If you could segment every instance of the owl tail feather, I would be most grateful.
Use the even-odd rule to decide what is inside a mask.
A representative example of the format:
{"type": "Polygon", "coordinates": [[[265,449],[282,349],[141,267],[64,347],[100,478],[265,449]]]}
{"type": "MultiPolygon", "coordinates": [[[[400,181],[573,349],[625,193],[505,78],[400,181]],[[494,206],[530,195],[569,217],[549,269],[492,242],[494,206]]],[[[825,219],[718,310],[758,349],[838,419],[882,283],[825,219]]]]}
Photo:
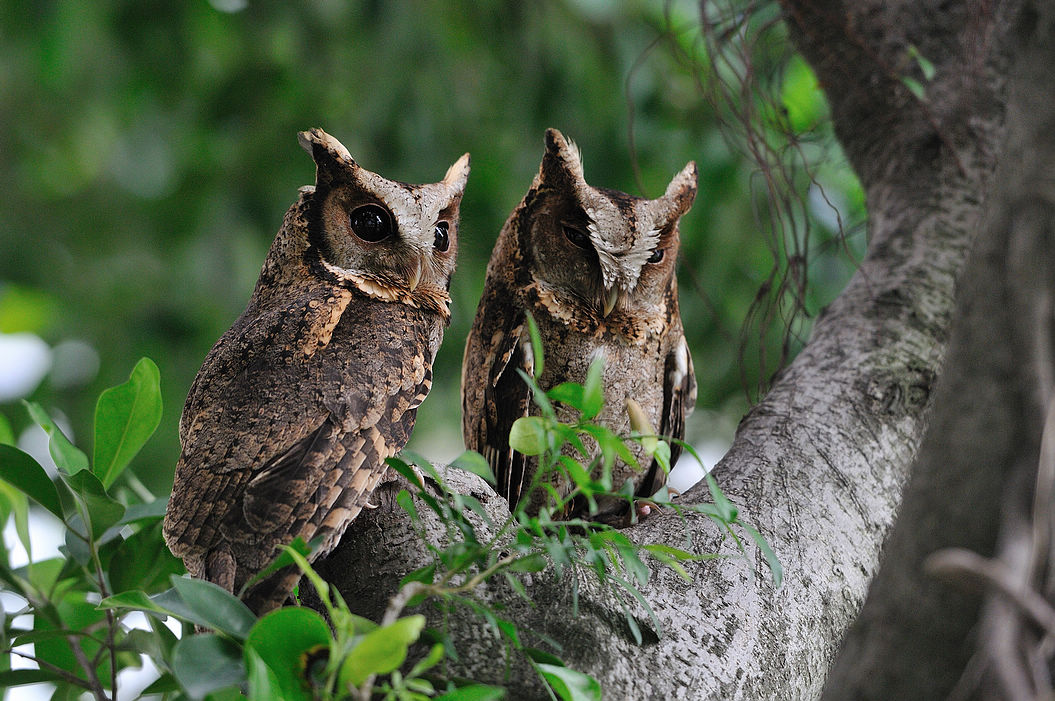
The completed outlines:
{"type": "Polygon", "coordinates": [[[295,565],[282,568],[252,587],[241,597],[243,601],[257,616],[261,616],[286,604],[300,580],[302,575],[301,571],[295,565]]]}
{"type": "Polygon", "coordinates": [[[233,593],[236,578],[237,566],[233,553],[227,548],[210,551],[204,561],[203,578],[233,593]]]}
{"type": "MultiPolygon", "coordinates": [[[[251,587],[241,598],[254,614],[261,616],[285,604],[290,597],[301,576],[300,570],[295,566],[290,566],[281,569],[251,587]]],[[[236,595],[239,587],[239,580],[244,581],[246,577],[239,577],[238,565],[230,548],[222,548],[209,553],[205,560],[201,577],[236,595]]]]}

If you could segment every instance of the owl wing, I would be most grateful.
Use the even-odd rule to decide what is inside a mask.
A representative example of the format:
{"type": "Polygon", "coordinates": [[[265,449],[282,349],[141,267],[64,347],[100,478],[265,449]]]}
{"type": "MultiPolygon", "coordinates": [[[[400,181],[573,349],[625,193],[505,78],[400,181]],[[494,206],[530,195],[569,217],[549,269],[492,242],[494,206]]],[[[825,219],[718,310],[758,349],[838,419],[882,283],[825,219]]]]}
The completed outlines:
{"type": "MultiPolygon", "coordinates": [[[[685,434],[685,419],[692,411],[695,405],[697,389],[692,361],[683,335],[677,342],[673,350],[666,356],[664,364],[664,381],[663,402],[658,431],[659,435],[682,440],[685,434]]],[[[638,488],[637,497],[650,497],[666,484],[667,472],[655,461],[653,461],[638,488]]],[[[671,443],[670,467],[674,467],[683,449],[675,443],[671,443]]]]}
{"type": "Polygon", "coordinates": [[[310,358],[293,352],[275,338],[299,338],[306,320],[303,303],[247,322],[238,322],[209,354],[192,388],[181,424],[183,447],[165,525],[165,537],[172,551],[186,561],[189,570],[233,591],[274,558],[276,548],[301,536],[306,542],[325,534],[323,549],[334,546],[345,526],[358,514],[387,468],[384,461],[406,444],[417,409],[431,387],[430,359],[422,343],[404,362],[383,364],[382,372],[356,373],[356,364],[337,352],[319,352],[310,358]]]}
{"type": "Polygon", "coordinates": [[[483,379],[482,407],[475,419],[475,426],[470,428],[470,446],[482,453],[494,472],[497,482],[497,490],[509,503],[511,508],[515,507],[521,497],[526,473],[525,456],[509,447],[509,434],[513,424],[517,419],[528,415],[530,406],[530,390],[518,373],[518,369],[530,371],[530,359],[525,357],[522,341],[527,332],[522,314],[508,316],[499,327],[499,332],[489,336],[492,340],[484,355],[485,360],[479,374],[483,379]]]}

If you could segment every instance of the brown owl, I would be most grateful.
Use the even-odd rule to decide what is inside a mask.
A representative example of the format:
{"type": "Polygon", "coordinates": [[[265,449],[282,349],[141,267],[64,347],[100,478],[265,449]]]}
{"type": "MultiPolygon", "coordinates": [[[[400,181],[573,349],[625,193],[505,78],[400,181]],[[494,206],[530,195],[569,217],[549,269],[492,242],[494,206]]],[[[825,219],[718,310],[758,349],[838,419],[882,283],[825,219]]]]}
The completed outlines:
{"type": "MultiPolygon", "coordinates": [[[[484,291],[465,350],[462,384],[464,437],[467,447],[482,452],[494,470],[500,491],[512,506],[527,498],[529,511],[536,512],[547,496],[541,488],[527,495],[538,461],[511,450],[507,439],[514,420],[538,412],[517,369],[531,372],[532,354],[524,313],[529,310],[538,324],[544,352],[544,370],[536,379],[544,390],[565,381],[584,382],[592,360],[604,358],[604,408],[595,420],[620,435],[631,432],[625,401],[635,399],[660,434],[683,438],[685,418],[694,406],[696,385],[679,313],[675,269],[679,244],[679,219],[690,207],[696,194],[696,165],[690,162],[672,181],[663,196],[653,201],[586,184],[579,151],[558,130],[546,131],[546,151],[534,182],[501,231],[488,265],[484,291]]],[[[640,471],[621,463],[613,467],[613,484],[617,488],[632,478],[636,496],[651,497],[666,481],[666,473],[635,444],[640,471]]],[[[630,513],[626,499],[598,500],[597,520],[623,524],[630,513]]],[[[564,496],[572,487],[558,475],[546,478],[564,496]]],[[[558,417],[573,419],[571,409],[558,407],[558,417]]],[[[672,462],[681,450],[672,445],[672,462]]],[[[560,515],[576,516],[579,508],[560,515]]]]}
{"type": "MultiPolygon", "coordinates": [[[[470,169],[468,153],[457,161],[438,184],[410,185],[388,180],[357,165],[343,145],[318,128],[298,134],[300,142],[316,162],[316,185],[302,188],[271,247],[246,310],[210,351],[189,392],[180,423],[181,452],[164,526],[165,541],[192,573],[236,593],[296,537],[322,540],[315,557],[331,551],[387,471],[385,460],[406,445],[418,407],[431,389],[433,361],[449,318],[449,286],[457,251],[459,206],[470,169]]],[[[261,613],[283,604],[300,575],[287,569],[253,586],[243,597],[252,610],[261,613]]]]}

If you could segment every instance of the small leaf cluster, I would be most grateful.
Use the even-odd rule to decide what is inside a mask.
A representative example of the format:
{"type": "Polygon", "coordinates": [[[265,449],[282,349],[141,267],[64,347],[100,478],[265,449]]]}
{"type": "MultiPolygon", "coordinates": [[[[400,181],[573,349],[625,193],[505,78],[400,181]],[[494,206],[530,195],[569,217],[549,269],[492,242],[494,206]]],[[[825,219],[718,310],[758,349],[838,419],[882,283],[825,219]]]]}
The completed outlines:
{"type": "Polygon", "coordinates": [[[49,451],[59,471],[55,479],[31,456],[15,447],[10,425],[0,416],[0,524],[14,516],[17,533],[31,560],[25,567],[11,568],[6,549],[0,549],[0,588],[20,597],[24,608],[9,615],[0,610],[0,688],[45,682],[54,685],[53,699],[78,699],[86,692],[99,701],[117,696],[119,672],[142,667],[147,657],[161,674],[143,693],[174,699],[281,699],[296,701],[381,698],[398,701],[439,698],[445,701],[485,701],[503,696],[503,690],[476,684],[437,686],[425,676],[445,657],[443,645],[435,645],[407,671],[402,671],[410,646],[417,642],[426,623],[423,615],[395,616],[378,624],[351,613],[342,599],[308,565],[309,546],[296,540],[257,580],[290,563],[301,568],[317,590],[327,615],[299,606],[283,607],[258,619],[239,598],[212,583],[186,577],[183,564],[168,551],[160,532],[167,501],[150,495],[128,467],[158,426],[162,408],[158,367],[147,358],[136,364],[127,383],[103,391],[96,404],[93,458],[74,445],[42,407],[27,403],[28,412],[50,436],[49,451]],[[64,530],[63,556],[34,562],[28,520],[30,500],[54,515],[64,530]],[[38,669],[12,669],[12,656],[34,661],[38,669]],[[131,624],[142,613],[145,624],[131,624]]]}
{"type": "MultiPolygon", "coordinates": [[[[521,576],[550,568],[572,589],[573,615],[577,615],[580,575],[589,574],[615,594],[632,635],[639,645],[645,640],[634,608],[644,611],[657,632],[663,629],[640,589],[650,578],[649,558],[686,579],[691,578],[683,562],[718,558],[665,544],[638,544],[612,525],[594,521],[598,497],[625,499],[632,519],[642,500],[635,498],[632,480],[614,486],[612,475],[616,459],[638,467],[628,442],[640,442],[645,454],[669,473],[671,452],[667,437],[656,436],[644,412],[634,401],[628,402],[632,434],[622,437],[594,421],[604,407],[603,360],[593,361],[583,384],[564,382],[544,392],[529,373],[520,373],[532,391],[539,414],[518,419],[511,429],[510,446],[539,461],[528,490],[543,489],[550,501],[532,514],[523,499],[503,523],[497,525],[477,499],[450,489],[431,462],[406,451],[388,462],[417,488],[413,496],[405,489],[397,497],[397,502],[415,522],[422,522],[417,503],[430,510],[447,529],[446,546],[434,545],[422,530],[421,538],[434,556],[433,562],[405,576],[400,594],[393,601],[397,611],[430,599],[442,606],[463,606],[477,613],[508,647],[524,654],[557,699],[600,699],[600,686],[594,678],[565,666],[556,655],[525,644],[525,632],[489,604],[475,596],[481,584],[500,576],[520,597],[530,598],[521,576]],[[558,419],[557,403],[573,409],[577,419],[571,423],[558,419]],[[558,474],[572,487],[566,495],[556,489],[550,476],[558,474]],[[575,502],[587,504],[586,513],[569,519],[565,517],[575,502]],[[431,493],[412,464],[424,472],[439,493],[431,493]],[[481,538],[474,522],[486,524],[487,537],[481,538]],[[583,439],[592,440],[597,449],[592,449],[583,439]]],[[[740,521],[737,510],[708,475],[713,503],[684,506],[672,503],[665,491],[647,502],[654,507],[670,508],[680,515],[690,511],[701,512],[717,522],[735,543],[742,556],[747,554],[735,528],[743,529],[763,552],[775,583],[781,584],[780,564],[764,539],[753,527],[740,521]]],[[[450,467],[476,474],[494,485],[496,480],[485,458],[474,452],[466,452],[451,463],[450,467]]],[[[529,316],[535,372],[541,374],[544,362],[536,326],[529,316]]],[[[678,443],[699,460],[690,444],[678,443]]],[[[558,643],[547,639],[549,646],[560,652],[558,643]]]]}
{"type": "MultiPolygon", "coordinates": [[[[75,699],[87,693],[98,701],[116,696],[119,673],[151,662],[160,675],[143,693],[170,699],[384,699],[394,701],[503,699],[503,688],[448,679],[442,663],[457,656],[455,644],[445,632],[427,628],[425,616],[405,611],[427,601],[440,607],[463,606],[476,613],[509,648],[523,654],[557,700],[592,701],[602,696],[598,681],[563,664],[558,643],[538,637],[552,652],[528,644],[529,635],[478,594],[482,584],[500,576],[519,596],[529,597],[523,578],[550,567],[570,583],[576,608],[580,578],[591,575],[618,594],[630,630],[639,642],[644,638],[634,609],[646,611],[657,631],[661,628],[639,588],[650,578],[649,558],[688,579],[685,561],[712,558],[665,544],[637,544],[619,530],[588,518],[560,519],[571,499],[580,499],[594,510],[594,498],[618,496],[634,506],[632,487],[611,488],[611,468],[615,460],[634,461],[626,442],[639,441],[646,453],[669,470],[670,447],[630,405],[633,434],[622,438],[593,422],[603,407],[602,366],[594,364],[584,384],[564,383],[544,393],[527,374],[542,415],[520,422],[511,440],[517,449],[538,456],[544,470],[564,470],[574,488],[569,496],[550,490],[556,503],[530,515],[522,505],[497,525],[477,498],[452,490],[428,460],[406,452],[388,463],[420,488],[400,491],[396,502],[420,525],[422,507],[432,512],[448,532],[444,545],[420,534],[434,561],[406,576],[379,624],[352,613],[340,594],[309,567],[310,545],[296,540],[255,581],[285,566],[298,566],[318,593],[322,612],[296,606],[283,607],[258,619],[237,597],[214,584],[186,577],[182,563],[170,554],[160,533],[167,500],[153,497],[128,467],[157,427],[161,414],[160,380],[156,364],[145,358],[136,365],[127,382],[103,392],[97,400],[92,458],[72,443],[42,406],[27,404],[28,412],[50,436],[49,451],[58,470],[54,477],[31,456],[14,447],[11,429],[0,415],[0,523],[12,518],[30,561],[25,567],[11,567],[6,550],[0,549],[0,587],[18,596],[25,606],[9,616],[0,610],[0,688],[48,681],[55,689],[53,699],[75,699]],[[28,522],[30,500],[57,517],[64,531],[63,556],[34,562],[28,522]],[[576,409],[579,418],[573,424],[557,420],[556,402],[576,409]],[[13,656],[36,662],[37,669],[11,669],[13,656]],[[601,448],[595,458],[582,440],[591,439],[601,448]],[[437,487],[428,490],[419,470],[437,487]]],[[[779,584],[779,564],[758,532],[738,520],[737,510],[708,477],[714,503],[684,507],[663,498],[653,501],[677,511],[698,510],[721,524],[741,547],[734,525],[748,532],[765,554],[779,584]]],[[[495,483],[489,466],[481,455],[468,451],[450,465],[495,483]]]]}
{"type": "Polygon", "coordinates": [[[158,617],[171,616],[209,631],[182,637],[167,658],[167,672],[150,690],[178,692],[191,699],[282,699],[296,701],[381,698],[392,701],[414,701],[437,698],[447,701],[499,698],[502,690],[473,684],[438,689],[425,675],[443,659],[443,645],[436,645],[406,673],[401,672],[410,647],[419,640],[426,621],[422,615],[394,617],[379,624],[351,613],[342,597],[312,569],[306,558],[310,548],[300,540],[287,547],[282,560],[296,564],[312,582],[327,615],[305,607],[286,605],[258,619],[238,598],[210,582],[173,576],[173,588],[150,598],[137,591],[106,598],[101,604],[119,610],[138,610],[158,617]],[[390,675],[378,685],[373,684],[379,675],[390,675]]]}
{"type": "Polygon", "coordinates": [[[169,578],[184,571],[182,563],[171,555],[161,538],[161,523],[167,500],[155,499],[126,469],[158,426],[162,412],[159,372],[154,362],[143,358],[134,368],[127,382],[102,392],[97,401],[94,419],[94,447],[91,458],[68,439],[48,412],[38,404],[26,403],[27,411],[49,436],[49,452],[58,470],[55,480],[32,456],[16,448],[7,420],[0,423],[0,524],[13,515],[18,537],[30,558],[25,567],[12,567],[6,549],[0,549],[0,586],[23,601],[24,609],[2,617],[0,644],[0,687],[48,681],[56,687],[54,698],[76,698],[86,691],[99,700],[114,692],[119,671],[142,666],[141,651],[152,650],[161,653],[171,648],[177,639],[167,627],[152,621],[148,629],[132,629],[117,610],[99,604],[116,592],[135,589],[146,596],[169,586],[169,578]],[[58,519],[64,532],[63,557],[34,561],[28,521],[30,499],[58,519]],[[12,669],[12,655],[36,661],[38,669],[12,669]],[[20,614],[31,614],[32,625],[24,628],[20,614]],[[33,653],[24,651],[32,643],[33,653]]]}

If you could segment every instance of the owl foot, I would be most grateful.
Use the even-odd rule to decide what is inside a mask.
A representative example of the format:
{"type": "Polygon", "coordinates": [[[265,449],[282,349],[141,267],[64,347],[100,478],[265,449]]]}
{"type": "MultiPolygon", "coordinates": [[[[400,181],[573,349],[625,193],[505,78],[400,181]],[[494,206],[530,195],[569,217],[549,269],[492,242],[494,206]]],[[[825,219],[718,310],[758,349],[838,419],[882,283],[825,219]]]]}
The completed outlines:
{"type": "Polygon", "coordinates": [[[635,500],[634,507],[637,521],[640,522],[644,520],[654,513],[661,513],[664,509],[662,505],[649,499],[635,500]]]}

